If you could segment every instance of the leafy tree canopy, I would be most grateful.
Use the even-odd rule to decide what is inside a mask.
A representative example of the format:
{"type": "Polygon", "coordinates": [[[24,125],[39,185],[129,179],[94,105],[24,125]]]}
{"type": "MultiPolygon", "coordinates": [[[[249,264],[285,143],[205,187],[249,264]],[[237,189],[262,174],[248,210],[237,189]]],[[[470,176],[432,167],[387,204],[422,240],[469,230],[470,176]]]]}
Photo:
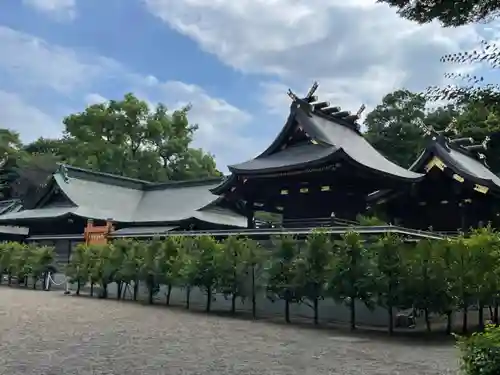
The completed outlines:
{"type": "Polygon", "coordinates": [[[368,113],[364,122],[367,130],[366,137],[377,149],[389,159],[402,166],[409,167],[417,157],[419,153],[425,146],[426,140],[419,126],[420,121],[432,126],[437,130],[443,130],[458,113],[452,105],[438,108],[431,110],[427,109],[427,101],[423,95],[403,89],[395,91],[384,96],[381,103],[368,113]]]}
{"type": "Polygon", "coordinates": [[[171,112],[161,103],[152,109],[148,104],[129,93],[120,100],[114,100],[89,106],[81,112],[70,115],[63,119],[64,129],[62,137],[58,139],[46,139],[42,138],[23,146],[18,134],[7,129],[0,129],[0,158],[3,168],[0,180],[4,182],[2,192],[4,197],[13,196],[6,186],[19,176],[19,170],[30,170],[33,175],[43,171],[45,177],[52,173],[56,162],[61,162],[88,169],[156,182],[201,178],[222,175],[217,169],[213,156],[201,150],[191,146],[197,126],[188,121],[189,106],[171,112]]]}
{"type": "Polygon", "coordinates": [[[385,3],[392,7],[397,8],[398,14],[405,18],[423,24],[437,20],[445,27],[455,27],[477,22],[488,21],[497,17],[500,9],[500,3],[494,0],[378,0],[379,3],[385,3]]]}
{"type": "MultiPolygon", "coordinates": [[[[431,126],[436,130],[443,130],[453,121],[458,132],[457,137],[471,137],[479,144],[488,136],[500,132],[500,105],[489,105],[478,97],[464,97],[459,101],[450,101],[444,106],[432,106],[436,99],[447,100],[448,98],[434,97],[405,90],[397,90],[384,96],[381,103],[374,108],[366,117],[364,123],[366,127],[366,137],[377,149],[389,159],[404,167],[409,167],[416,159],[428,141],[418,125],[422,123],[431,126]]],[[[500,141],[496,141],[495,136],[487,149],[481,152],[486,155],[489,166],[496,172],[500,172],[500,141]]]]}

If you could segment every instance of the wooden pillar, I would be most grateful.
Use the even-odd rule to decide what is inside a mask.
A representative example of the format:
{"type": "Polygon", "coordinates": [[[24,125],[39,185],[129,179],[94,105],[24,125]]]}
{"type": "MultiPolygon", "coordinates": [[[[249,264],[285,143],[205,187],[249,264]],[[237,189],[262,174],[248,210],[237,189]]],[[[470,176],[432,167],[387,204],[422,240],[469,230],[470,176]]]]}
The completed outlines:
{"type": "Polygon", "coordinates": [[[255,228],[254,213],[254,203],[252,200],[248,200],[246,203],[245,208],[247,220],[247,228],[249,229],[253,229],[255,228]]]}

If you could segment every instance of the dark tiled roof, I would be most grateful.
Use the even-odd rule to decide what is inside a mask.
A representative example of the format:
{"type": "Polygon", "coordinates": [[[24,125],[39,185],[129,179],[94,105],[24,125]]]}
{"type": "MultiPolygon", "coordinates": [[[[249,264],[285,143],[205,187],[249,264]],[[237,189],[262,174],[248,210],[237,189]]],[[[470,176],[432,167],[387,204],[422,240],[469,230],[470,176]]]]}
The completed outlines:
{"type": "Polygon", "coordinates": [[[54,174],[53,179],[58,188],[67,196],[72,205],[65,207],[41,208],[0,215],[0,221],[58,217],[68,215],[77,215],[83,217],[104,220],[111,219],[117,222],[134,223],[176,222],[192,219],[196,219],[222,225],[237,226],[246,226],[246,218],[228,209],[218,208],[212,204],[218,198],[208,190],[220,184],[221,178],[158,184],[111,175],[94,172],[66,166],[67,176],[60,173],[54,174]]]}
{"type": "Polygon", "coordinates": [[[279,172],[295,168],[297,169],[311,166],[316,163],[321,163],[336,159],[346,159],[374,171],[382,173],[387,176],[407,180],[418,180],[424,176],[419,173],[413,172],[394,164],[377,151],[358,131],[356,126],[347,123],[345,119],[333,117],[325,114],[318,110],[311,109],[310,103],[298,100],[292,104],[290,115],[284,128],[268,149],[254,159],[243,163],[229,166],[230,171],[238,174],[279,172]],[[302,128],[316,144],[307,144],[288,147],[282,150],[282,146],[295,128],[299,124],[302,128]]]}
{"type": "Polygon", "coordinates": [[[460,147],[447,144],[444,146],[439,142],[433,141],[417,159],[410,168],[410,170],[417,171],[423,171],[425,164],[431,156],[436,156],[441,159],[444,163],[456,173],[467,179],[477,183],[485,185],[496,189],[500,189],[500,178],[493,173],[490,169],[468,152],[460,147]]]}

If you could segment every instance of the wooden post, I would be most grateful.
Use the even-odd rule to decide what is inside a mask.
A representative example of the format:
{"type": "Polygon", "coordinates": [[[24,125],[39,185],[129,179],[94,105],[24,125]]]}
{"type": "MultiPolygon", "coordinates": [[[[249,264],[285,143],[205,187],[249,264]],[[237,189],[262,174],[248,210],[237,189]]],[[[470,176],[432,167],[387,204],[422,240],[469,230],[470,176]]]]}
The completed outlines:
{"type": "Polygon", "coordinates": [[[246,202],[246,208],[247,226],[248,229],[253,229],[255,228],[254,215],[253,201],[250,201],[250,200],[246,202]]]}

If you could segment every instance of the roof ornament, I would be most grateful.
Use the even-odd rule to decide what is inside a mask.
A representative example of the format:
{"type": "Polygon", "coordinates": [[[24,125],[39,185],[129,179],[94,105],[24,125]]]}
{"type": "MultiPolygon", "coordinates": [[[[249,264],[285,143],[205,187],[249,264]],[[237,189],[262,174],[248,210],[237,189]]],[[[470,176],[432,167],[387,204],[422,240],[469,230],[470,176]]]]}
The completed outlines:
{"type": "Polygon", "coordinates": [[[433,136],[432,140],[437,140],[437,136],[438,134],[431,125],[429,125],[425,124],[421,118],[416,118],[417,126],[418,126],[426,136],[433,136]]]}
{"type": "Polygon", "coordinates": [[[457,135],[459,134],[456,124],[457,126],[457,119],[455,118],[453,118],[445,129],[444,128],[443,134],[449,133],[451,132],[457,135]]]}
{"type": "Polygon", "coordinates": [[[468,146],[463,147],[468,150],[481,150],[479,149],[487,150],[488,148],[488,144],[490,140],[490,136],[486,136],[484,140],[480,144],[476,144],[468,146]]]}
{"type": "Polygon", "coordinates": [[[316,101],[313,99],[318,99],[314,97],[314,95],[317,90],[319,86],[318,82],[316,81],[314,81],[313,85],[312,85],[307,94],[305,98],[305,100],[309,102],[314,101],[316,101]]]}
{"type": "Polygon", "coordinates": [[[291,101],[295,101],[299,100],[299,98],[290,88],[287,93],[287,95],[293,100],[291,101]]]}
{"type": "MultiPolygon", "coordinates": [[[[443,131],[436,131],[433,126],[425,124],[423,120],[420,118],[416,118],[417,126],[421,129],[424,134],[424,136],[431,136],[432,141],[433,141],[437,142],[447,150],[449,151],[450,148],[447,142],[447,140],[444,134],[447,131],[446,129],[443,131]]],[[[450,127],[448,124],[447,130],[448,128],[450,127]]]]}
{"type": "Polygon", "coordinates": [[[482,146],[485,150],[488,149],[489,141],[490,143],[491,139],[490,136],[486,136],[484,140],[483,140],[481,144],[482,146]]]}
{"type": "Polygon", "coordinates": [[[467,143],[472,144],[474,141],[474,139],[470,137],[461,137],[463,138],[458,138],[450,139],[449,142],[454,144],[467,143]]]}
{"type": "Polygon", "coordinates": [[[482,162],[488,169],[490,168],[488,164],[487,165],[487,160],[486,155],[482,153],[478,153],[478,157],[481,162],[482,160],[482,162]]]}
{"type": "Polygon", "coordinates": [[[361,118],[360,117],[365,110],[366,108],[365,104],[362,104],[358,110],[356,114],[357,118],[361,118]]]}
{"type": "Polygon", "coordinates": [[[64,164],[60,164],[58,168],[57,173],[60,174],[63,179],[63,180],[65,183],[69,183],[69,180],[68,171],[65,165],[64,164]]]}

